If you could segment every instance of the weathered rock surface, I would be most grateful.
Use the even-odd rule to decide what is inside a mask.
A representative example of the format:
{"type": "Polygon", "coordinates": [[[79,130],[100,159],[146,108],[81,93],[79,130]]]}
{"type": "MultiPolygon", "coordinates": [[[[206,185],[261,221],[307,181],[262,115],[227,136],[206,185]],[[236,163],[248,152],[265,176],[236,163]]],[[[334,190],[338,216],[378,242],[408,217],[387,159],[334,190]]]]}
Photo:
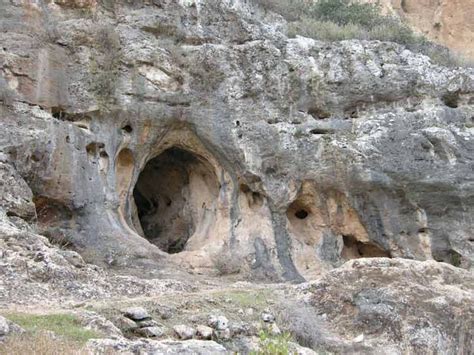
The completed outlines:
{"type": "MultiPolygon", "coordinates": [[[[112,297],[148,298],[193,291],[198,278],[182,272],[234,274],[254,280],[287,281],[320,280],[298,286],[273,286],[281,304],[291,295],[304,305],[311,304],[311,317],[274,323],[281,332],[293,324],[304,325],[300,343],[316,350],[356,353],[469,352],[472,347],[473,310],[474,114],[474,69],[450,69],[433,65],[428,58],[391,43],[351,41],[330,44],[304,38],[286,39],[283,20],[242,0],[160,1],[97,1],[1,2],[0,7],[0,219],[0,306],[5,309],[14,305],[73,306],[75,302],[108,300],[112,297]],[[169,278],[170,274],[188,277],[189,282],[169,278]]],[[[89,314],[83,322],[116,338],[89,341],[91,351],[138,353],[223,353],[227,350],[215,342],[199,340],[178,341],[130,340],[105,319],[89,314]]],[[[254,307],[256,312],[240,312],[252,319],[245,325],[227,313],[211,322],[217,340],[227,345],[234,336],[243,344],[259,330],[262,309],[248,302],[238,308],[254,307]]],[[[154,314],[174,322],[181,310],[176,306],[154,314]]],[[[125,329],[136,330],[131,324],[121,323],[125,329]]],[[[212,280],[206,287],[220,285],[212,280]]]]}
{"type": "Polygon", "coordinates": [[[213,332],[212,328],[209,327],[204,325],[198,325],[196,328],[196,334],[198,338],[205,340],[210,340],[212,337],[213,332]]]}
{"type": "Polygon", "coordinates": [[[194,354],[198,355],[219,354],[228,354],[225,348],[221,345],[213,341],[194,340],[180,341],[171,341],[169,340],[163,341],[143,340],[135,341],[103,339],[96,340],[90,340],[86,348],[93,352],[106,353],[111,351],[114,353],[121,353],[166,354],[194,354]]]}
{"type": "Polygon", "coordinates": [[[447,69],[430,64],[429,59],[391,43],[347,41],[330,45],[305,38],[287,39],[280,30],[284,24],[262,16],[272,16],[244,1],[165,2],[115,2],[111,8],[94,2],[59,2],[42,6],[23,3],[3,4],[0,71],[13,100],[1,106],[0,152],[7,183],[2,185],[1,207],[15,224],[34,219],[34,201],[39,232],[75,247],[86,260],[120,267],[141,264],[163,266],[171,263],[201,271],[211,271],[220,253],[239,268],[231,271],[258,278],[292,281],[315,277],[349,259],[368,256],[388,256],[424,260],[434,258],[466,268],[472,267],[473,158],[474,69],[447,69]],[[153,180],[155,171],[162,180],[153,180]]]}
{"type": "Polygon", "coordinates": [[[196,333],[196,330],[193,328],[189,326],[180,324],[181,325],[176,325],[173,329],[179,338],[179,339],[186,340],[193,338],[196,333]]]}
{"type": "MultiPolygon", "coordinates": [[[[106,299],[112,296],[147,296],[165,293],[189,291],[194,288],[188,283],[176,280],[162,279],[143,279],[131,276],[113,274],[94,265],[86,264],[78,268],[69,258],[63,256],[64,251],[52,246],[45,237],[23,230],[4,220],[0,220],[0,307],[8,307],[14,304],[23,305],[41,304],[45,306],[92,300],[106,299]]],[[[67,251],[68,255],[75,252],[67,251]]]]}
{"type": "Polygon", "coordinates": [[[136,321],[144,320],[150,318],[149,314],[147,310],[141,307],[130,307],[126,309],[123,312],[126,317],[136,321]]]}
{"type": "Polygon", "coordinates": [[[474,326],[474,278],[472,273],[458,269],[446,264],[432,261],[419,262],[399,259],[387,259],[375,258],[350,261],[339,268],[330,272],[320,280],[310,285],[310,300],[317,313],[326,317],[334,331],[342,338],[356,346],[362,346],[368,351],[391,353],[429,353],[436,352],[454,354],[471,353],[474,343],[472,330],[474,326]]]}

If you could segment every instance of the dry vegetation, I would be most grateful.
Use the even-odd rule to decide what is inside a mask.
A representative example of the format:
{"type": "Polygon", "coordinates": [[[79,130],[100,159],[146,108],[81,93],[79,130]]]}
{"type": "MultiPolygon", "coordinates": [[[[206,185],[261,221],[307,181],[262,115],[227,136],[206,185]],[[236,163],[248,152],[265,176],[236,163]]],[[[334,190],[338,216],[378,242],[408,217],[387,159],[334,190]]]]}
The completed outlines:
{"type": "Polygon", "coordinates": [[[78,343],[73,341],[57,338],[46,332],[39,332],[34,334],[17,335],[8,337],[5,342],[0,343],[0,354],[17,355],[35,354],[36,355],[63,355],[67,354],[82,355],[89,354],[84,350],[80,350],[78,343]]]}
{"type": "Polygon", "coordinates": [[[66,314],[50,314],[44,315],[21,313],[9,313],[5,315],[8,319],[21,326],[26,332],[22,334],[14,335],[7,337],[3,343],[0,343],[0,354],[17,355],[33,354],[40,355],[87,354],[86,350],[81,350],[86,342],[90,339],[102,337],[96,332],[82,327],[74,315],[66,314]]]}
{"type": "Polygon", "coordinates": [[[350,0],[296,0],[292,1],[282,0],[253,0],[264,8],[280,14],[288,21],[288,36],[300,35],[324,41],[336,41],[353,39],[390,41],[404,45],[412,51],[424,54],[430,57],[435,64],[454,67],[461,66],[471,66],[472,64],[453,54],[449,49],[431,42],[423,36],[417,34],[398,18],[382,15],[380,5],[371,3],[360,3],[350,0]]]}

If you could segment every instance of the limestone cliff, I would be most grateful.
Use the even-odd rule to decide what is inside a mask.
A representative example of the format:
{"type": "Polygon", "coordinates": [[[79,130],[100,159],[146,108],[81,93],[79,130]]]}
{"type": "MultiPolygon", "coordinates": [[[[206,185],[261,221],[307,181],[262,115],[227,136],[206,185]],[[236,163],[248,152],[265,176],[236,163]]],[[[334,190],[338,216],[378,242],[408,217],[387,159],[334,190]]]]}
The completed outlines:
{"type": "Polygon", "coordinates": [[[66,240],[88,260],[120,266],[146,262],[161,267],[173,264],[210,273],[223,257],[233,260],[242,274],[257,278],[296,280],[312,278],[352,258],[379,256],[440,260],[470,269],[474,257],[472,241],[474,195],[473,166],[474,69],[449,69],[432,65],[427,57],[416,55],[393,43],[351,41],[329,44],[305,38],[288,39],[284,36],[282,19],[245,1],[63,1],[2,3],[0,65],[2,92],[0,147],[2,175],[2,218],[36,224],[37,231],[54,240],[66,240]]]}
{"type": "MultiPolygon", "coordinates": [[[[24,331],[10,317],[13,311],[51,313],[74,314],[74,326],[96,331],[82,350],[88,353],[226,354],[255,352],[269,345],[257,335],[277,336],[285,330],[294,338],[277,338],[278,344],[296,353],[431,354],[471,354],[474,319],[473,267],[474,257],[474,69],[441,67],[395,43],[356,40],[328,43],[301,37],[286,38],[284,20],[246,0],[64,0],[30,1],[0,1],[0,313],[0,352],[27,354],[51,340],[51,352],[62,352],[63,338],[35,330],[18,339],[12,333],[24,331]]],[[[402,2],[407,13],[430,2],[402,2]]],[[[80,344],[74,340],[69,353],[76,353],[80,344]]]]}

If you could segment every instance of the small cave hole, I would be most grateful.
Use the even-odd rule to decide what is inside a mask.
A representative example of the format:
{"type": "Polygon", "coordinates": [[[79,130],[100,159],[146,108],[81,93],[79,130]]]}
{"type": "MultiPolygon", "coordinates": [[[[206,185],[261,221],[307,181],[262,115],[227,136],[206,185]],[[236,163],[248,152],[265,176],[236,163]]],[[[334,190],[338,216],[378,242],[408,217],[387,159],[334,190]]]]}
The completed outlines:
{"type": "Polygon", "coordinates": [[[42,157],[41,153],[37,151],[35,151],[31,156],[31,160],[36,163],[40,161],[41,161],[42,157]]]}
{"type": "Polygon", "coordinates": [[[109,157],[106,151],[102,150],[99,154],[101,158],[107,158],[109,157]]]}
{"type": "Polygon", "coordinates": [[[122,131],[123,131],[129,134],[130,133],[132,133],[133,129],[131,125],[128,124],[126,125],[123,127],[122,126],[122,131]]]}
{"type": "Polygon", "coordinates": [[[299,219],[305,219],[307,218],[309,214],[307,210],[303,209],[299,209],[299,210],[295,212],[295,217],[299,219]]]}
{"type": "Polygon", "coordinates": [[[86,146],[86,151],[89,156],[95,156],[97,153],[97,147],[96,143],[91,143],[86,146]]]}
{"type": "Polygon", "coordinates": [[[462,259],[463,259],[461,254],[454,250],[450,250],[449,261],[450,264],[456,267],[461,267],[462,263],[462,259]]]}
{"type": "Polygon", "coordinates": [[[235,124],[238,128],[241,124],[239,120],[238,119],[236,122],[235,120],[235,124]]]}
{"type": "Polygon", "coordinates": [[[458,108],[459,104],[459,92],[455,92],[453,93],[449,93],[444,95],[442,98],[443,103],[447,106],[451,108],[458,108]]]}
{"type": "Polygon", "coordinates": [[[66,114],[62,108],[58,107],[52,107],[51,109],[51,113],[53,117],[57,119],[62,120],[65,118],[66,114]]]}
{"type": "Polygon", "coordinates": [[[181,148],[174,147],[165,151],[148,162],[140,174],[134,188],[133,193],[138,222],[145,238],[151,243],[168,253],[178,253],[185,250],[188,240],[197,232],[209,229],[216,213],[216,208],[219,191],[219,184],[212,165],[202,157],[181,148]]]}
{"type": "Polygon", "coordinates": [[[310,132],[311,134],[316,135],[332,134],[333,132],[333,130],[324,128],[313,128],[315,129],[311,129],[310,132]]]}
{"type": "Polygon", "coordinates": [[[328,112],[318,107],[313,107],[308,110],[308,114],[312,116],[314,119],[319,120],[323,120],[331,117],[331,114],[328,112]]]}
{"type": "Polygon", "coordinates": [[[12,211],[7,211],[6,214],[7,217],[19,217],[21,218],[18,214],[12,211]]]}
{"type": "Polygon", "coordinates": [[[249,186],[245,184],[240,184],[240,189],[243,193],[247,193],[251,192],[251,190],[249,186]]]}
{"type": "Polygon", "coordinates": [[[264,196],[260,193],[252,190],[248,185],[244,184],[240,184],[240,190],[246,197],[250,208],[251,207],[259,207],[263,205],[264,201],[264,196]]]}
{"type": "Polygon", "coordinates": [[[95,157],[98,155],[99,151],[105,148],[105,144],[104,143],[92,142],[93,143],[89,143],[86,147],[86,150],[87,154],[91,157],[95,157]]]}

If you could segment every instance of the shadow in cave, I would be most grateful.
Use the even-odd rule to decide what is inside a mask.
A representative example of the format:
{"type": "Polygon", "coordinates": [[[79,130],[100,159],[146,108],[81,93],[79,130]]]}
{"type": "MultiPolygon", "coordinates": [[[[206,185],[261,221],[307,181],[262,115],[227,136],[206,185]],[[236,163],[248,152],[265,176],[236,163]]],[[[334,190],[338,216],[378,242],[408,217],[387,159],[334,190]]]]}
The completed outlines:
{"type": "Polygon", "coordinates": [[[174,147],[167,150],[148,162],[138,178],[133,194],[137,210],[138,217],[143,231],[143,236],[162,250],[168,253],[178,253],[184,250],[189,239],[197,230],[202,230],[204,225],[210,220],[209,215],[215,213],[215,205],[218,194],[218,182],[212,166],[203,158],[185,150],[174,147]]]}

